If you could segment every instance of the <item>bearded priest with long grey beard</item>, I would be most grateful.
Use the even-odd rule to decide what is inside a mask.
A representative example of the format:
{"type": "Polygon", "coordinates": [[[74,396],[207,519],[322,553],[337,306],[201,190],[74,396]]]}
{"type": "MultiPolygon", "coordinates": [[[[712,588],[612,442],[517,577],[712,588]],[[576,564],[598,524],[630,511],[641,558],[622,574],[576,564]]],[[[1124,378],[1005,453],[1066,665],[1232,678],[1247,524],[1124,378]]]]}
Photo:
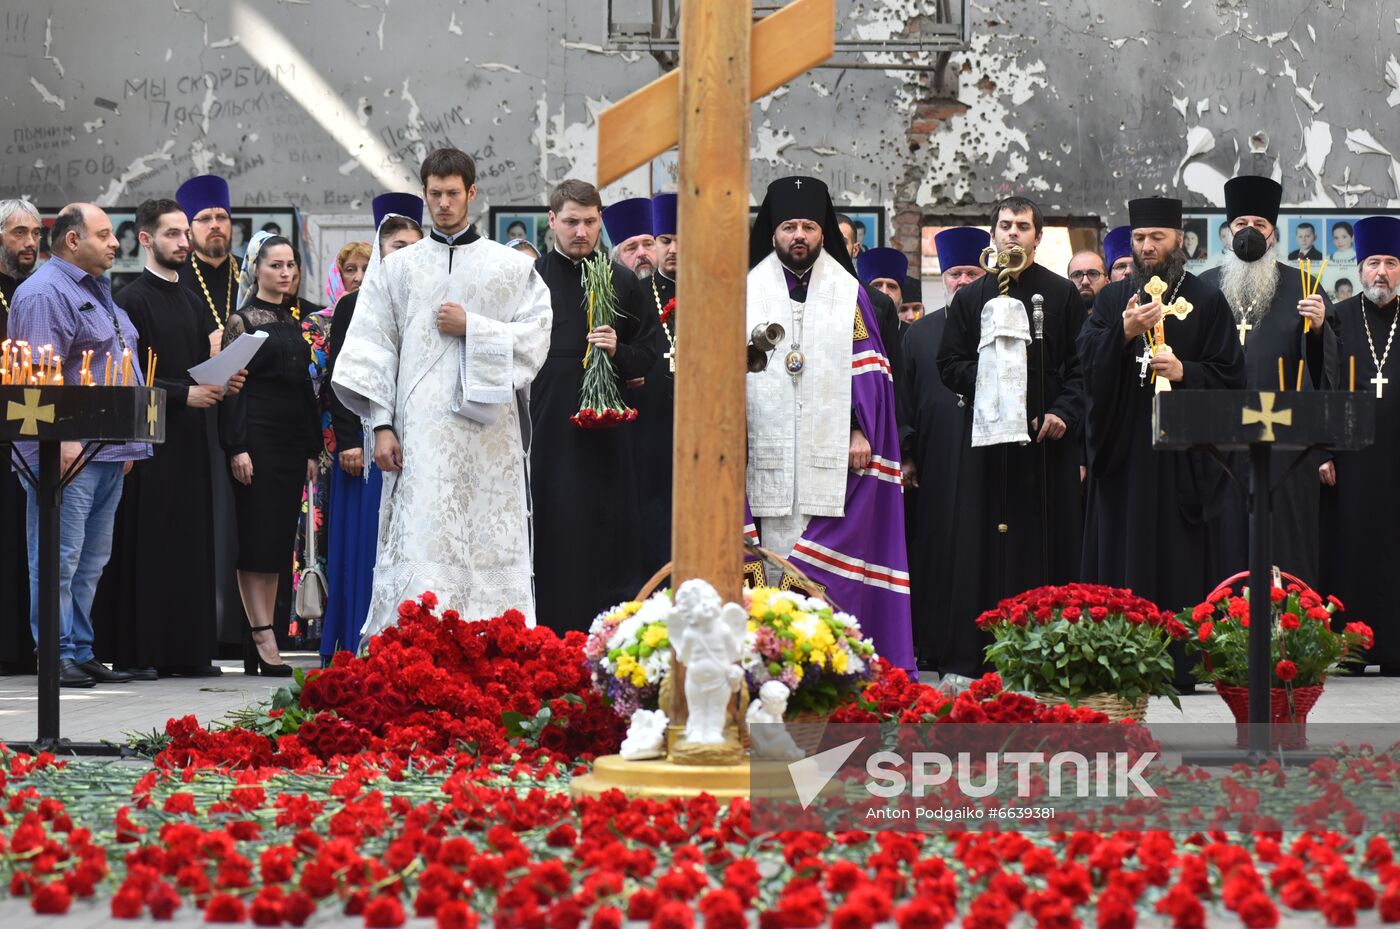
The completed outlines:
{"type": "MultiPolygon", "coordinates": [[[[1341,350],[1335,313],[1321,288],[1305,299],[1298,269],[1278,261],[1277,221],[1283,188],[1269,177],[1238,176],[1225,183],[1225,198],[1232,245],[1220,265],[1201,274],[1202,281],[1220,288],[1231,308],[1244,351],[1249,388],[1264,390],[1326,390],[1340,387],[1341,350]],[[1283,360],[1285,384],[1280,385],[1279,359],[1283,360]]],[[[1313,586],[1320,582],[1319,525],[1320,484],[1315,474],[1322,458],[1317,457],[1288,471],[1296,453],[1276,452],[1272,473],[1289,475],[1274,493],[1272,534],[1275,565],[1313,586]]],[[[1245,551],[1248,537],[1248,504],[1244,489],[1232,482],[1230,499],[1224,514],[1225,530],[1245,551]]],[[[1244,454],[1239,452],[1236,473],[1245,473],[1244,454]]]]}

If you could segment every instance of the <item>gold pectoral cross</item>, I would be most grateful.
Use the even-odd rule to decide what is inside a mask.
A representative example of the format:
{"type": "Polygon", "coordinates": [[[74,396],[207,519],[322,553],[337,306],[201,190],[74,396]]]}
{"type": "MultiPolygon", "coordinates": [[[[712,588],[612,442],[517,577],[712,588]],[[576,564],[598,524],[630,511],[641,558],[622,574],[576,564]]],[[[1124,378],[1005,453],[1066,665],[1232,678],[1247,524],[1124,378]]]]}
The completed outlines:
{"type": "Polygon", "coordinates": [[[42,391],[38,389],[25,389],[24,394],[24,402],[10,401],[7,410],[6,421],[21,420],[19,434],[33,436],[38,435],[38,422],[53,424],[55,417],[55,404],[41,404],[42,391]]]}
{"type": "Polygon", "coordinates": [[[1265,427],[1259,441],[1270,443],[1275,442],[1274,425],[1288,426],[1292,425],[1292,410],[1273,410],[1276,397],[1274,392],[1260,392],[1259,397],[1261,410],[1246,409],[1242,411],[1242,425],[1261,424],[1265,427]]]}

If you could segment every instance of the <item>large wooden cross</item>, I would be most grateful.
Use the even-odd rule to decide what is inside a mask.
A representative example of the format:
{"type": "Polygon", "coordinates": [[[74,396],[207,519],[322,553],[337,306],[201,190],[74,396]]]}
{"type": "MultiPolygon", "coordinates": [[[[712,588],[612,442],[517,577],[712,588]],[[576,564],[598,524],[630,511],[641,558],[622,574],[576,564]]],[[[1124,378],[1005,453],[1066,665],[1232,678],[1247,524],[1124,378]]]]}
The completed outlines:
{"type": "Polygon", "coordinates": [[[745,427],[746,280],[748,271],[750,124],[751,103],[834,54],[835,0],[799,0],[755,24],[750,0],[686,0],[680,7],[680,71],[668,73],[599,114],[598,185],[604,187],[679,143],[678,239],[683,248],[677,284],[677,358],[673,474],[673,588],[688,578],[705,578],[727,600],[738,600],[741,594],[745,427]]]}

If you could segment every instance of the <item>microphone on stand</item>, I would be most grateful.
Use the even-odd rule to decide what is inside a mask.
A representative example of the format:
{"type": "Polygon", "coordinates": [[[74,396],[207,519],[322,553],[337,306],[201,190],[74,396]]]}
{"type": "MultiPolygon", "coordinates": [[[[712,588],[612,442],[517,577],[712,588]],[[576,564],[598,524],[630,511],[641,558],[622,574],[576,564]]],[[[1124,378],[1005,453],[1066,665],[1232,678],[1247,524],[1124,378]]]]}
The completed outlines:
{"type": "Polygon", "coordinates": [[[1043,340],[1044,334],[1044,316],[1043,305],[1044,299],[1042,295],[1038,293],[1032,296],[1033,309],[1032,318],[1034,330],[1034,339],[1037,341],[1043,340]]]}

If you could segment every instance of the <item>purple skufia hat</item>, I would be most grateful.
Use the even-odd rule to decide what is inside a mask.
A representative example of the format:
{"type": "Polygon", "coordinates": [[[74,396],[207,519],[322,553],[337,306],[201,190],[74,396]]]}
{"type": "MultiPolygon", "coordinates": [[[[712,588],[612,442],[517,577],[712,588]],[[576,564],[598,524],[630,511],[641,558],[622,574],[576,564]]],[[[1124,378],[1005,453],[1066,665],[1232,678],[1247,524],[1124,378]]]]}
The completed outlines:
{"type": "Polygon", "coordinates": [[[372,202],[375,229],[379,228],[388,214],[396,214],[412,220],[422,226],[424,201],[416,195],[404,193],[385,193],[375,197],[372,202]]]}
{"type": "Polygon", "coordinates": [[[990,233],[976,227],[964,226],[945,229],[935,234],[935,244],[940,270],[945,271],[957,267],[981,267],[981,254],[991,243],[990,233]]]}
{"type": "Polygon", "coordinates": [[[640,197],[626,199],[613,204],[603,210],[602,217],[610,242],[615,246],[634,237],[653,234],[652,225],[652,201],[648,198],[640,197]]]}
{"type": "Polygon", "coordinates": [[[178,188],[175,198],[191,221],[198,213],[211,208],[221,208],[227,211],[231,211],[231,204],[229,188],[226,180],[216,175],[208,174],[193,177],[186,181],[178,188]]]}

